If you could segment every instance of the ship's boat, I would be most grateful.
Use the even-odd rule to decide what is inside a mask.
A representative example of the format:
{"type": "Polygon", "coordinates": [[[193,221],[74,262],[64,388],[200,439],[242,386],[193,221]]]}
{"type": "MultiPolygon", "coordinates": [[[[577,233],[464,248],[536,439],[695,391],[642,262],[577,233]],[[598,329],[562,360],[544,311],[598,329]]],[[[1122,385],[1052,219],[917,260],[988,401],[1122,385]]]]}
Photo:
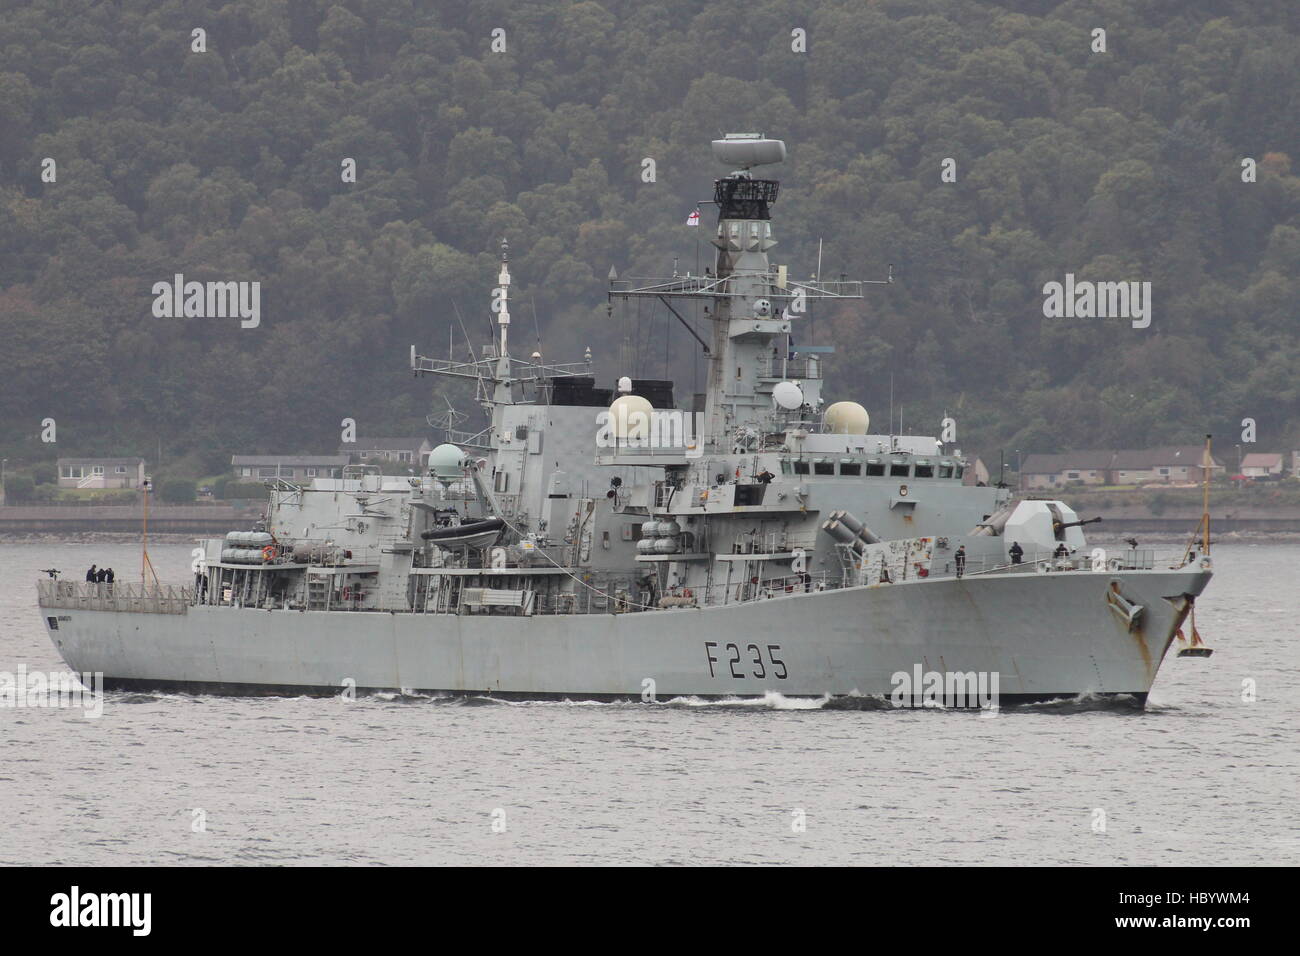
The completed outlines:
{"type": "Polygon", "coordinates": [[[495,542],[506,525],[503,519],[494,517],[439,527],[421,532],[420,536],[422,540],[433,542],[443,547],[459,547],[482,548],[495,542]]]}

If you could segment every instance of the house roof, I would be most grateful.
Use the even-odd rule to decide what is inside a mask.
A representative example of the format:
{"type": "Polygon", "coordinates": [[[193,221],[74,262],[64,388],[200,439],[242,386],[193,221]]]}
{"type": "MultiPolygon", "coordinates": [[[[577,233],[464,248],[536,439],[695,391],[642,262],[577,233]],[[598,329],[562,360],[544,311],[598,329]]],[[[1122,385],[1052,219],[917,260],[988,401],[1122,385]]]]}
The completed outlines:
{"type": "MultiPolygon", "coordinates": [[[[1022,462],[1022,474],[1032,474],[1053,475],[1069,470],[1149,470],[1154,468],[1187,466],[1200,467],[1204,450],[1202,445],[1183,445],[1179,446],[1164,446],[1150,449],[1090,450],[1053,454],[1030,454],[1022,462]]],[[[1220,462],[1214,459],[1214,467],[1222,467],[1220,462]]]]}
{"type": "Polygon", "coordinates": [[[1114,455],[1112,451],[1084,450],[1059,454],[1031,454],[1025,458],[1022,467],[1022,474],[1055,474],[1069,470],[1104,470],[1109,468],[1114,455]]]}
{"type": "Polygon", "coordinates": [[[77,457],[61,457],[57,459],[57,465],[74,464],[117,465],[121,464],[138,465],[145,464],[144,459],[134,457],[128,458],[77,457]]]}
{"type": "Polygon", "coordinates": [[[1251,453],[1244,456],[1241,463],[1241,467],[1281,467],[1283,460],[1283,456],[1279,453],[1251,453]]]}
{"type": "Polygon", "coordinates": [[[397,450],[410,451],[423,450],[425,445],[429,444],[427,439],[420,437],[377,437],[375,438],[357,439],[356,442],[341,446],[341,451],[345,449],[351,451],[384,451],[397,450]]]}
{"type": "MultiPolygon", "coordinates": [[[[1204,445],[1177,445],[1138,450],[1121,450],[1116,452],[1113,468],[1124,470],[1145,470],[1160,467],[1201,466],[1204,453],[1204,445]]],[[[1214,466],[1218,467],[1221,463],[1213,461],[1214,466]]]]}
{"type": "Polygon", "coordinates": [[[252,466],[267,467],[279,465],[294,467],[341,467],[350,463],[346,455],[284,455],[248,456],[234,455],[231,460],[232,466],[252,466]]]}

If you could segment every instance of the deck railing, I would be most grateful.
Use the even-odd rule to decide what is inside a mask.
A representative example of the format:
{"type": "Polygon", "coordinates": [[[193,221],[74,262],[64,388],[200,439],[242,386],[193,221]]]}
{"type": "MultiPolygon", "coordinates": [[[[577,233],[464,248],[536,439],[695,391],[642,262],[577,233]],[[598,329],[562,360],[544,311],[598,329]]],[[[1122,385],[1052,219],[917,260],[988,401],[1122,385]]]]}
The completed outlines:
{"type": "Polygon", "coordinates": [[[50,579],[38,580],[38,605],[43,608],[54,608],[172,614],[185,614],[190,600],[190,588],[174,585],[145,585],[121,582],[107,583],[95,583],[50,579]]]}

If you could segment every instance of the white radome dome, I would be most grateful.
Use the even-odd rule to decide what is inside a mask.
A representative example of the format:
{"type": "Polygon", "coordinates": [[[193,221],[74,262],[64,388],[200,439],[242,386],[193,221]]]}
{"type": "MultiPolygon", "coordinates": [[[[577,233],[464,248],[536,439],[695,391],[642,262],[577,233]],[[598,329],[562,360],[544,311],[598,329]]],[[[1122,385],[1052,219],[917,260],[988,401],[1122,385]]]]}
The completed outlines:
{"type": "Polygon", "coordinates": [[[465,458],[465,453],[459,447],[449,443],[444,443],[433,449],[428,458],[428,468],[434,477],[446,480],[459,479],[462,475],[462,463],[465,458]]]}
{"type": "Polygon", "coordinates": [[[648,440],[650,436],[650,418],[652,410],[652,404],[643,397],[631,394],[619,396],[612,402],[609,408],[611,430],[615,437],[621,439],[648,440]]]}
{"type": "Polygon", "coordinates": [[[843,401],[832,404],[825,410],[824,419],[826,427],[831,433],[840,434],[860,434],[864,435],[868,433],[870,418],[865,408],[860,403],[843,401]]]}
{"type": "Polygon", "coordinates": [[[792,410],[799,408],[804,402],[802,390],[796,383],[789,381],[783,381],[774,386],[772,394],[776,404],[783,409],[792,410]]]}

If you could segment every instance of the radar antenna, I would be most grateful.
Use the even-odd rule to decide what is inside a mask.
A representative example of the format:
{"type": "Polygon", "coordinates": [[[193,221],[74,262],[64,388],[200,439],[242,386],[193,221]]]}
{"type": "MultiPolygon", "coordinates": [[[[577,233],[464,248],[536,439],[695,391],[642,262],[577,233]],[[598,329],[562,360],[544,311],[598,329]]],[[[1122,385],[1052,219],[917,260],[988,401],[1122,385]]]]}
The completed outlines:
{"type": "Polygon", "coordinates": [[[468,414],[457,410],[445,395],[442,397],[447,406],[446,410],[440,413],[431,413],[426,416],[426,421],[429,426],[444,432],[445,440],[449,443],[453,443],[453,434],[457,431],[457,427],[468,420],[468,414]]]}

